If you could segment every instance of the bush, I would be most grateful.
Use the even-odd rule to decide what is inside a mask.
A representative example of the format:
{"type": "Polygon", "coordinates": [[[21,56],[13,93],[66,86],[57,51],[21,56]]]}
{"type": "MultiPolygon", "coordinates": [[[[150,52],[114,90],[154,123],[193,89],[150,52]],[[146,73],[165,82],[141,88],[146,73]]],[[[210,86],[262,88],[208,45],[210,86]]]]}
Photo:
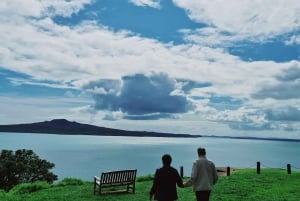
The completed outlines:
{"type": "Polygon", "coordinates": [[[38,182],[30,183],[23,183],[16,186],[12,189],[11,189],[9,193],[12,194],[23,194],[35,192],[40,190],[50,188],[50,184],[44,181],[36,181],[38,182]]]}
{"type": "Polygon", "coordinates": [[[2,150],[0,154],[0,189],[5,189],[3,190],[8,191],[15,186],[22,183],[31,183],[37,181],[45,181],[51,183],[58,178],[57,176],[48,170],[51,169],[56,165],[45,160],[40,159],[32,150],[28,150],[22,149],[23,150],[18,150],[14,152],[10,150],[2,150]]]}
{"type": "Polygon", "coordinates": [[[83,185],[84,183],[82,180],[73,178],[66,178],[64,179],[57,184],[58,186],[62,186],[75,185],[75,186],[78,185],[83,185]]]}

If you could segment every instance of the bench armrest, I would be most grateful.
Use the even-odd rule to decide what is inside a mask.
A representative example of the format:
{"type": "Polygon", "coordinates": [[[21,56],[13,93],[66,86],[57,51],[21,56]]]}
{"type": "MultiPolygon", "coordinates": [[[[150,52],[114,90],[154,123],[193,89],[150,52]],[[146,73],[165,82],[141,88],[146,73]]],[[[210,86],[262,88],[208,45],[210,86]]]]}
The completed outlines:
{"type": "Polygon", "coordinates": [[[94,176],[94,180],[100,181],[100,177],[96,176],[94,176]]]}

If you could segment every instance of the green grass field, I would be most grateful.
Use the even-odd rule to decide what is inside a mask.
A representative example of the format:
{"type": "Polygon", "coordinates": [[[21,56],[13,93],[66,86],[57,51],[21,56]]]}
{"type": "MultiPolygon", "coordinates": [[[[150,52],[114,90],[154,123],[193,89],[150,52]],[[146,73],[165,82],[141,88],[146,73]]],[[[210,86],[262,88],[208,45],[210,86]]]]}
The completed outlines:
{"type": "MultiPolygon", "coordinates": [[[[211,197],[211,201],[300,201],[300,172],[293,172],[289,175],[286,171],[273,169],[262,169],[260,175],[257,175],[255,169],[244,169],[235,171],[230,177],[221,177],[216,185],[211,197]]],[[[144,201],[149,200],[148,195],[149,190],[153,182],[147,178],[151,176],[147,176],[143,177],[139,177],[136,183],[136,194],[120,194],[98,195],[93,195],[93,183],[76,179],[66,179],[54,185],[49,185],[43,182],[39,182],[32,184],[22,184],[16,187],[9,192],[0,191],[0,200],[3,201],[144,201]]],[[[178,189],[179,198],[178,201],[191,201],[195,200],[194,194],[192,188],[178,189]]]]}

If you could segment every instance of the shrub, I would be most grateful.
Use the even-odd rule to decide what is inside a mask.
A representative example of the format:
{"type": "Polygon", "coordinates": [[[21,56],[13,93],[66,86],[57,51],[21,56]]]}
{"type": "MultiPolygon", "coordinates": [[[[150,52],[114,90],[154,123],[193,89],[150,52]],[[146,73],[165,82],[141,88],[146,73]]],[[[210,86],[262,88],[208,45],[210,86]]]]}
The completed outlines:
{"type": "Polygon", "coordinates": [[[44,181],[35,181],[37,182],[29,183],[23,183],[16,186],[12,189],[11,189],[9,193],[12,194],[23,194],[35,192],[40,190],[50,188],[50,184],[44,181]]]}
{"type": "Polygon", "coordinates": [[[57,176],[48,170],[51,169],[56,165],[45,160],[40,159],[32,150],[21,149],[23,150],[18,150],[14,152],[10,150],[2,150],[0,154],[0,189],[5,189],[3,190],[8,191],[15,186],[21,183],[31,183],[37,181],[45,181],[51,183],[58,178],[57,176]]]}
{"type": "Polygon", "coordinates": [[[74,178],[66,178],[64,179],[58,183],[58,186],[62,186],[75,185],[83,185],[84,183],[82,180],[74,178]]]}

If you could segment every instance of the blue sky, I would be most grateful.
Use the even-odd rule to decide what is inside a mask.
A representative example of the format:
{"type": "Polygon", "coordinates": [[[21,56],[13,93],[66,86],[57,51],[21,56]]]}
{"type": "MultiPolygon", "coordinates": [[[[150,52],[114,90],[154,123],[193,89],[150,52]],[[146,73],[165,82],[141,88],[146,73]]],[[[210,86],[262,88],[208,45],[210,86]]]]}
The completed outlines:
{"type": "Polygon", "coordinates": [[[203,0],[77,0],[43,1],[33,0],[21,1],[1,0],[0,7],[0,124],[27,123],[62,118],[83,123],[122,129],[212,135],[253,136],[289,138],[300,138],[300,3],[296,0],[268,0],[260,1],[246,0],[242,1],[234,0],[224,2],[220,0],[207,1],[203,0]]]}

